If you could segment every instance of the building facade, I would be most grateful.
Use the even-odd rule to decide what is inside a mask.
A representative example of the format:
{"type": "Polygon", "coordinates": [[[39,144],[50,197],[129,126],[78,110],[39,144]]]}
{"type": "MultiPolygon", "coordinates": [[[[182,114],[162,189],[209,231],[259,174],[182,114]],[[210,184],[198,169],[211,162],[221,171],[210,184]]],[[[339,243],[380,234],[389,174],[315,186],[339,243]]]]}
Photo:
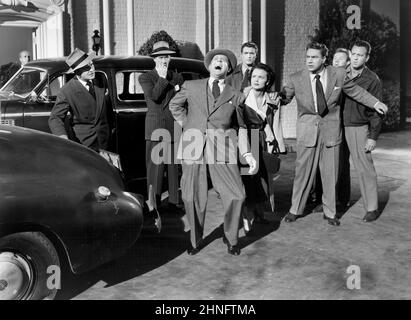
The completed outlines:
{"type": "MultiPolygon", "coordinates": [[[[93,42],[92,37],[94,30],[98,30],[102,39],[100,55],[134,55],[145,41],[156,31],[165,30],[179,43],[187,44],[187,48],[197,47],[201,53],[200,57],[213,48],[223,47],[231,50],[239,56],[241,43],[252,40],[260,46],[260,60],[273,66],[277,75],[276,84],[278,89],[290,74],[304,67],[305,46],[319,25],[321,0],[142,0],[35,0],[31,1],[9,0],[0,0],[0,29],[7,27],[16,27],[25,28],[32,34],[33,44],[33,57],[37,58],[67,55],[76,47],[86,51],[92,50],[93,42]]],[[[285,137],[295,138],[296,104],[284,107],[281,113],[285,137]]],[[[191,56],[190,50],[181,50],[184,56],[191,56]]],[[[369,0],[364,2],[369,8],[369,0]]]]}

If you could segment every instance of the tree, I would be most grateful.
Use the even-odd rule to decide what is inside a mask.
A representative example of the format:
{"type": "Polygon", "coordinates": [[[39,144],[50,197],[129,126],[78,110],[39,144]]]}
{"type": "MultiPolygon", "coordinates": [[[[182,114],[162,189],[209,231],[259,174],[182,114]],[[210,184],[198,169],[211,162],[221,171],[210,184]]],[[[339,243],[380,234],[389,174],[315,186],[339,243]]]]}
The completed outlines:
{"type": "Polygon", "coordinates": [[[371,11],[369,11],[367,16],[362,15],[361,29],[357,30],[352,30],[348,29],[346,23],[350,15],[347,12],[347,8],[353,4],[353,0],[321,0],[320,5],[320,24],[314,35],[311,39],[327,45],[331,54],[329,59],[332,59],[332,55],[338,47],[348,48],[357,39],[362,39],[368,41],[372,47],[372,52],[369,60],[367,64],[383,81],[383,101],[389,106],[389,112],[386,116],[384,122],[384,128],[398,128],[400,124],[400,111],[399,100],[400,86],[398,81],[392,75],[400,72],[394,69],[399,68],[399,58],[400,40],[396,25],[387,17],[371,11]]]}
{"type": "Polygon", "coordinates": [[[400,40],[396,25],[387,17],[371,11],[367,17],[362,17],[361,29],[357,30],[348,30],[346,23],[350,15],[347,12],[347,8],[354,3],[352,0],[322,0],[320,7],[320,26],[317,30],[313,40],[326,44],[332,55],[338,47],[348,48],[357,39],[362,39],[368,41],[372,47],[372,53],[369,61],[368,66],[382,78],[389,76],[386,71],[387,65],[392,62],[393,58],[399,63],[399,54],[400,40]]]}
{"type": "Polygon", "coordinates": [[[170,49],[176,52],[177,57],[181,56],[180,51],[177,44],[174,40],[166,31],[162,30],[161,31],[157,31],[153,33],[149,39],[141,46],[138,52],[139,55],[150,55],[152,52],[154,43],[158,42],[159,41],[165,41],[170,45],[170,49]]]}

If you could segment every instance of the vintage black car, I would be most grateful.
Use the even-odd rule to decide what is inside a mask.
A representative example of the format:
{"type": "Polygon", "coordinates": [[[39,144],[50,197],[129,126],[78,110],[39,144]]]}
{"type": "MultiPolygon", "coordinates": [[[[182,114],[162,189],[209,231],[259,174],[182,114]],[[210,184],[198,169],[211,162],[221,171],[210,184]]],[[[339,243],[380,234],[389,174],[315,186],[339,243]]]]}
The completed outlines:
{"type": "MultiPolygon", "coordinates": [[[[107,89],[107,95],[112,112],[112,135],[110,151],[120,155],[121,163],[128,184],[131,185],[145,178],[145,156],[144,123],[147,109],[142,89],[138,81],[139,75],[154,68],[154,62],[152,58],[143,56],[129,57],[109,56],[111,57],[99,57],[94,60],[96,71],[96,81],[107,89]]],[[[68,68],[64,58],[33,61],[25,65],[0,91],[0,119],[3,124],[14,125],[50,132],[48,125],[48,119],[58,91],[69,79],[70,75],[65,74],[68,68]]],[[[207,77],[208,73],[202,61],[182,58],[173,58],[170,65],[171,69],[181,73],[186,81],[207,77]]]]}
{"type": "Polygon", "coordinates": [[[125,191],[125,186],[118,170],[97,153],[79,144],[48,134],[29,129],[0,125],[0,300],[11,299],[52,299],[58,290],[58,279],[49,280],[58,273],[62,265],[68,266],[74,274],[82,273],[119,256],[135,243],[141,232],[143,221],[142,197],[125,191]]]}

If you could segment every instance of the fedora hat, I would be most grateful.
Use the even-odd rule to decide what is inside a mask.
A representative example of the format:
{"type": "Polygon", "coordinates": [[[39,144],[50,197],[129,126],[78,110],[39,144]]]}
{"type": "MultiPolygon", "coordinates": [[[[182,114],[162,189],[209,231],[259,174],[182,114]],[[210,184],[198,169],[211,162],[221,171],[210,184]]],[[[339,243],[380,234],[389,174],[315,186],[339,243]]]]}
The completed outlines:
{"type": "Polygon", "coordinates": [[[168,42],[164,41],[159,41],[153,44],[153,50],[150,56],[153,57],[161,55],[169,55],[176,54],[176,52],[171,50],[168,42]]]}
{"type": "Polygon", "coordinates": [[[208,52],[205,57],[204,62],[205,67],[209,70],[209,67],[212,60],[216,55],[224,55],[228,58],[231,69],[231,73],[237,65],[237,59],[235,55],[232,51],[225,49],[215,49],[208,52]]]}
{"type": "Polygon", "coordinates": [[[89,53],[85,53],[85,52],[77,48],[66,58],[66,63],[69,67],[69,70],[65,73],[73,73],[74,71],[84,67],[88,65],[96,56],[97,55],[93,52],[89,53]]]}

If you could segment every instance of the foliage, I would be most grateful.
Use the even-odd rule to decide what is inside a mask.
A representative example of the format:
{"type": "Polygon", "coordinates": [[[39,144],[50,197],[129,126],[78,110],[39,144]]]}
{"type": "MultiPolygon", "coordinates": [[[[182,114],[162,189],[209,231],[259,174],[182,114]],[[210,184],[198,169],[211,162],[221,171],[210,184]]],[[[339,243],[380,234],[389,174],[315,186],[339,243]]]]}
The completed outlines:
{"type": "Polygon", "coordinates": [[[315,34],[311,39],[327,45],[330,50],[330,59],[337,48],[341,47],[349,49],[350,44],[359,39],[368,41],[372,45],[372,50],[370,58],[367,64],[383,81],[383,102],[388,105],[389,111],[384,120],[384,128],[389,129],[398,128],[400,123],[400,86],[398,82],[392,80],[387,70],[392,71],[392,65],[388,66],[388,64],[399,64],[400,54],[399,55],[400,40],[396,25],[386,16],[370,11],[367,17],[362,16],[361,26],[361,30],[352,30],[348,29],[346,23],[350,15],[347,12],[347,8],[353,4],[353,0],[320,0],[320,25],[315,34]]]}
{"type": "Polygon", "coordinates": [[[388,61],[392,61],[392,57],[399,56],[399,52],[400,40],[396,25],[386,16],[370,11],[366,21],[363,19],[360,30],[348,30],[346,23],[350,15],[347,12],[347,8],[354,2],[351,0],[322,0],[320,8],[321,15],[320,24],[320,28],[316,30],[316,34],[313,38],[313,40],[326,44],[332,55],[338,47],[348,48],[357,39],[362,39],[370,42],[372,49],[372,53],[367,65],[382,78],[385,78],[385,74],[388,61]]]}
{"type": "Polygon", "coordinates": [[[154,43],[158,42],[159,41],[166,41],[170,45],[170,49],[176,52],[177,57],[181,56],[179,48],[177,44],[174,40],[166,31],[162,30],[161,31],[157,31],[153,33],[149,39],[142,45],[138,51],[139,56],[140,55],[150,55],[152,52],[154,43]]]}
{"type": "Polygon", "coordinates": [[[389,110],[384,118],[383,129],[397,129],[400,122],[400,83],[396,81],[383,81],[383,101],[389,106],[389,110]]]}

